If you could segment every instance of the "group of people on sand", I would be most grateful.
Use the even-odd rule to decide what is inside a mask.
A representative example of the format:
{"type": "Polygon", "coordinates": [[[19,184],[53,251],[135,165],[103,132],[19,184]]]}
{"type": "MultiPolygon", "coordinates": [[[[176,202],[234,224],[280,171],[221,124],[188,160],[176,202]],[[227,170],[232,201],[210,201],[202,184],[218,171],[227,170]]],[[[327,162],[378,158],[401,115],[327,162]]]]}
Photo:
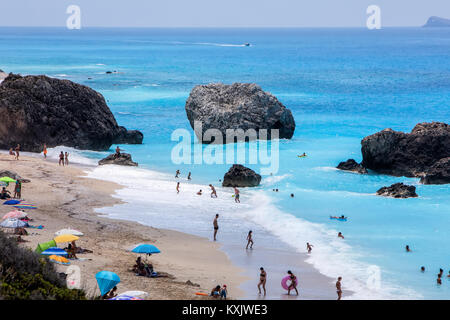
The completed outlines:
{"type": "Polygon", "coordinates": [[[136,263],[133,267],[133,273],[134,271],[136,275],[141,276],[150,277],[153,275],[154,271],[152,263],[142,262],[141,256],[136,259],[136,263]]]}
{"type": "Polygon", "coordinates": [[[18,179],[15,184],[13,196],[11,198],[11,192],[4,187],[2,187],[2,189],[0,193],[0,199],[5,200],[13,198],[16,199],[21,199],[21,197],[22,183],[20,179],[18,179]]]}
{"type": "Polygon", "coordinates": [[[60,165],[64,166],[68,166],[69,164],[69,159],[68,161],[69,154],[70,153],[66,152],[61,151],[59,155],[59,165],[62,166],[60,165]]]}
{"type": "Polygon", "coordinates": [[[227,285],[224,284],[222,287],[219,285],[215,286],[211,291],[210,296],[215,297],[213,298],[218,298],[226,300],[228,292],[227,289],[227,285]]]}
{"type": "Polygon", "coordinates": [[[18,145],[14,148],[10,148],[9,151],[9,155],[14,156],[15,160],[19,160],[20,151],[21,147],[20,144],[16,144],[18,145]]]}

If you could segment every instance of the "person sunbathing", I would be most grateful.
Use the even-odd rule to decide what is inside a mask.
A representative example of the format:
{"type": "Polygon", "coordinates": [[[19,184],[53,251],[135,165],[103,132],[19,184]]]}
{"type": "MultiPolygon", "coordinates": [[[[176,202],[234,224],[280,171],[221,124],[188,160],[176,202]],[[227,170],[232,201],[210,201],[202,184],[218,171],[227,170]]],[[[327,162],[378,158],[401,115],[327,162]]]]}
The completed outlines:
{"type": "Polygon", "coordinates": [[[19,228],[15,228],[14,234],[22,236],[23,235],[28,235],[28,232],[22,227],[17,227],[19,228]]]}
{"type": "Polygon", "coordinates": [[[72,245],[73,244],[69,244],[67,250],[66,250],[68,254],[68,258],[77,259],[79,258],[76,256],[76,252],[72,245]]]}
{"type": "Polygon", "coordinates": [[[3,187],[1,192],[0,195],[0,199],[9,199],[11,198],[10,191],[9,191],[4,187],[3,187]]]}

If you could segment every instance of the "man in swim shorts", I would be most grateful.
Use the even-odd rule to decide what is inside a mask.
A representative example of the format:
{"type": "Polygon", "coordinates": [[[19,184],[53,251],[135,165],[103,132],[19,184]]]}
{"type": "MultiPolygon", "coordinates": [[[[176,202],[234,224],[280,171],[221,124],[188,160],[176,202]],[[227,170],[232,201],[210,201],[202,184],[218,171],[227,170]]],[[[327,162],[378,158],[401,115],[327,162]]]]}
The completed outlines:
{"type": "Polygon", "coordinates": [[[235,198],[235,202],[238,203],[240,203],[240,194],[239,190],[235,187],[234,188],[235,198]]]}
{"type": "Polygon", "coordinates": [[[218,223],[219,214],[216,214],[214,221],[213,219],[214,235],[214,241],[216,241],[216,236],[219,228],[218,223]]]}
{"type": "Polygon", "coordinates": [[[209,186],[210,187],[212,192],[211,193],[211,197],[217,198],[217,194],[215,189],[214,186],[213,187],[210,183],[209,186]]]}
{"type": "Polygon", "coordinates": [[[342,296],[341,282],[342,278],[342,277],[338,277],[338,279],[336,283],[337,294],[338,296],[337,300],[341,300],[342,296]]]}

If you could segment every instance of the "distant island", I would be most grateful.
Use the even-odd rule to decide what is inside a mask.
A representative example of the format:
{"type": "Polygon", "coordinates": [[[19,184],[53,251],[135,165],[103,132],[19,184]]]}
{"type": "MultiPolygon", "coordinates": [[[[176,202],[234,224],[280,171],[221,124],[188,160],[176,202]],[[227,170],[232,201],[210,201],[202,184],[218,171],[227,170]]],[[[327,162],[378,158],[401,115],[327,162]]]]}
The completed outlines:
{"type": "Polygon", "coordinates": [[[427,22],[423,27],[450,27],[450,19],[440,18],[442,17],[439,17],[433,16],[429,18],[427,22]]]}

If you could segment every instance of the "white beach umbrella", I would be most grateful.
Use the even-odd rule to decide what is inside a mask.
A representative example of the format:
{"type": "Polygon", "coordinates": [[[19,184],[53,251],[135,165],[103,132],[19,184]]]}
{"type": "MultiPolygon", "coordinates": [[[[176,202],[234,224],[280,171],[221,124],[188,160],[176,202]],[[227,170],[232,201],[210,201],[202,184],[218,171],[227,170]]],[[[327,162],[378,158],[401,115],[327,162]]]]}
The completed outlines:
{"type": "Polygon", "coordinates": [[[143,291],[127,291],[117,295],[120,296],[129,296],[133,297],[142,298],[148,296],[148,293],[143,291]]]}
{"type": "Polygon", "coordinates": [[[69,228],[65,228],[67,229],[62,229],[56,232],[55,231],[55,236],[66,235],[68,234],[76,236],[81,236],[85,235],[81,232],[77,230],[69,228]]]}
{"type": "Polygon", "coordinates": [[[28,224],[22,221],[17,219],[9,218],[10,219],[5,219],[0,225],[1,227],[10,228],[16,228],[28,226],[26,225],[28,224]]]}

